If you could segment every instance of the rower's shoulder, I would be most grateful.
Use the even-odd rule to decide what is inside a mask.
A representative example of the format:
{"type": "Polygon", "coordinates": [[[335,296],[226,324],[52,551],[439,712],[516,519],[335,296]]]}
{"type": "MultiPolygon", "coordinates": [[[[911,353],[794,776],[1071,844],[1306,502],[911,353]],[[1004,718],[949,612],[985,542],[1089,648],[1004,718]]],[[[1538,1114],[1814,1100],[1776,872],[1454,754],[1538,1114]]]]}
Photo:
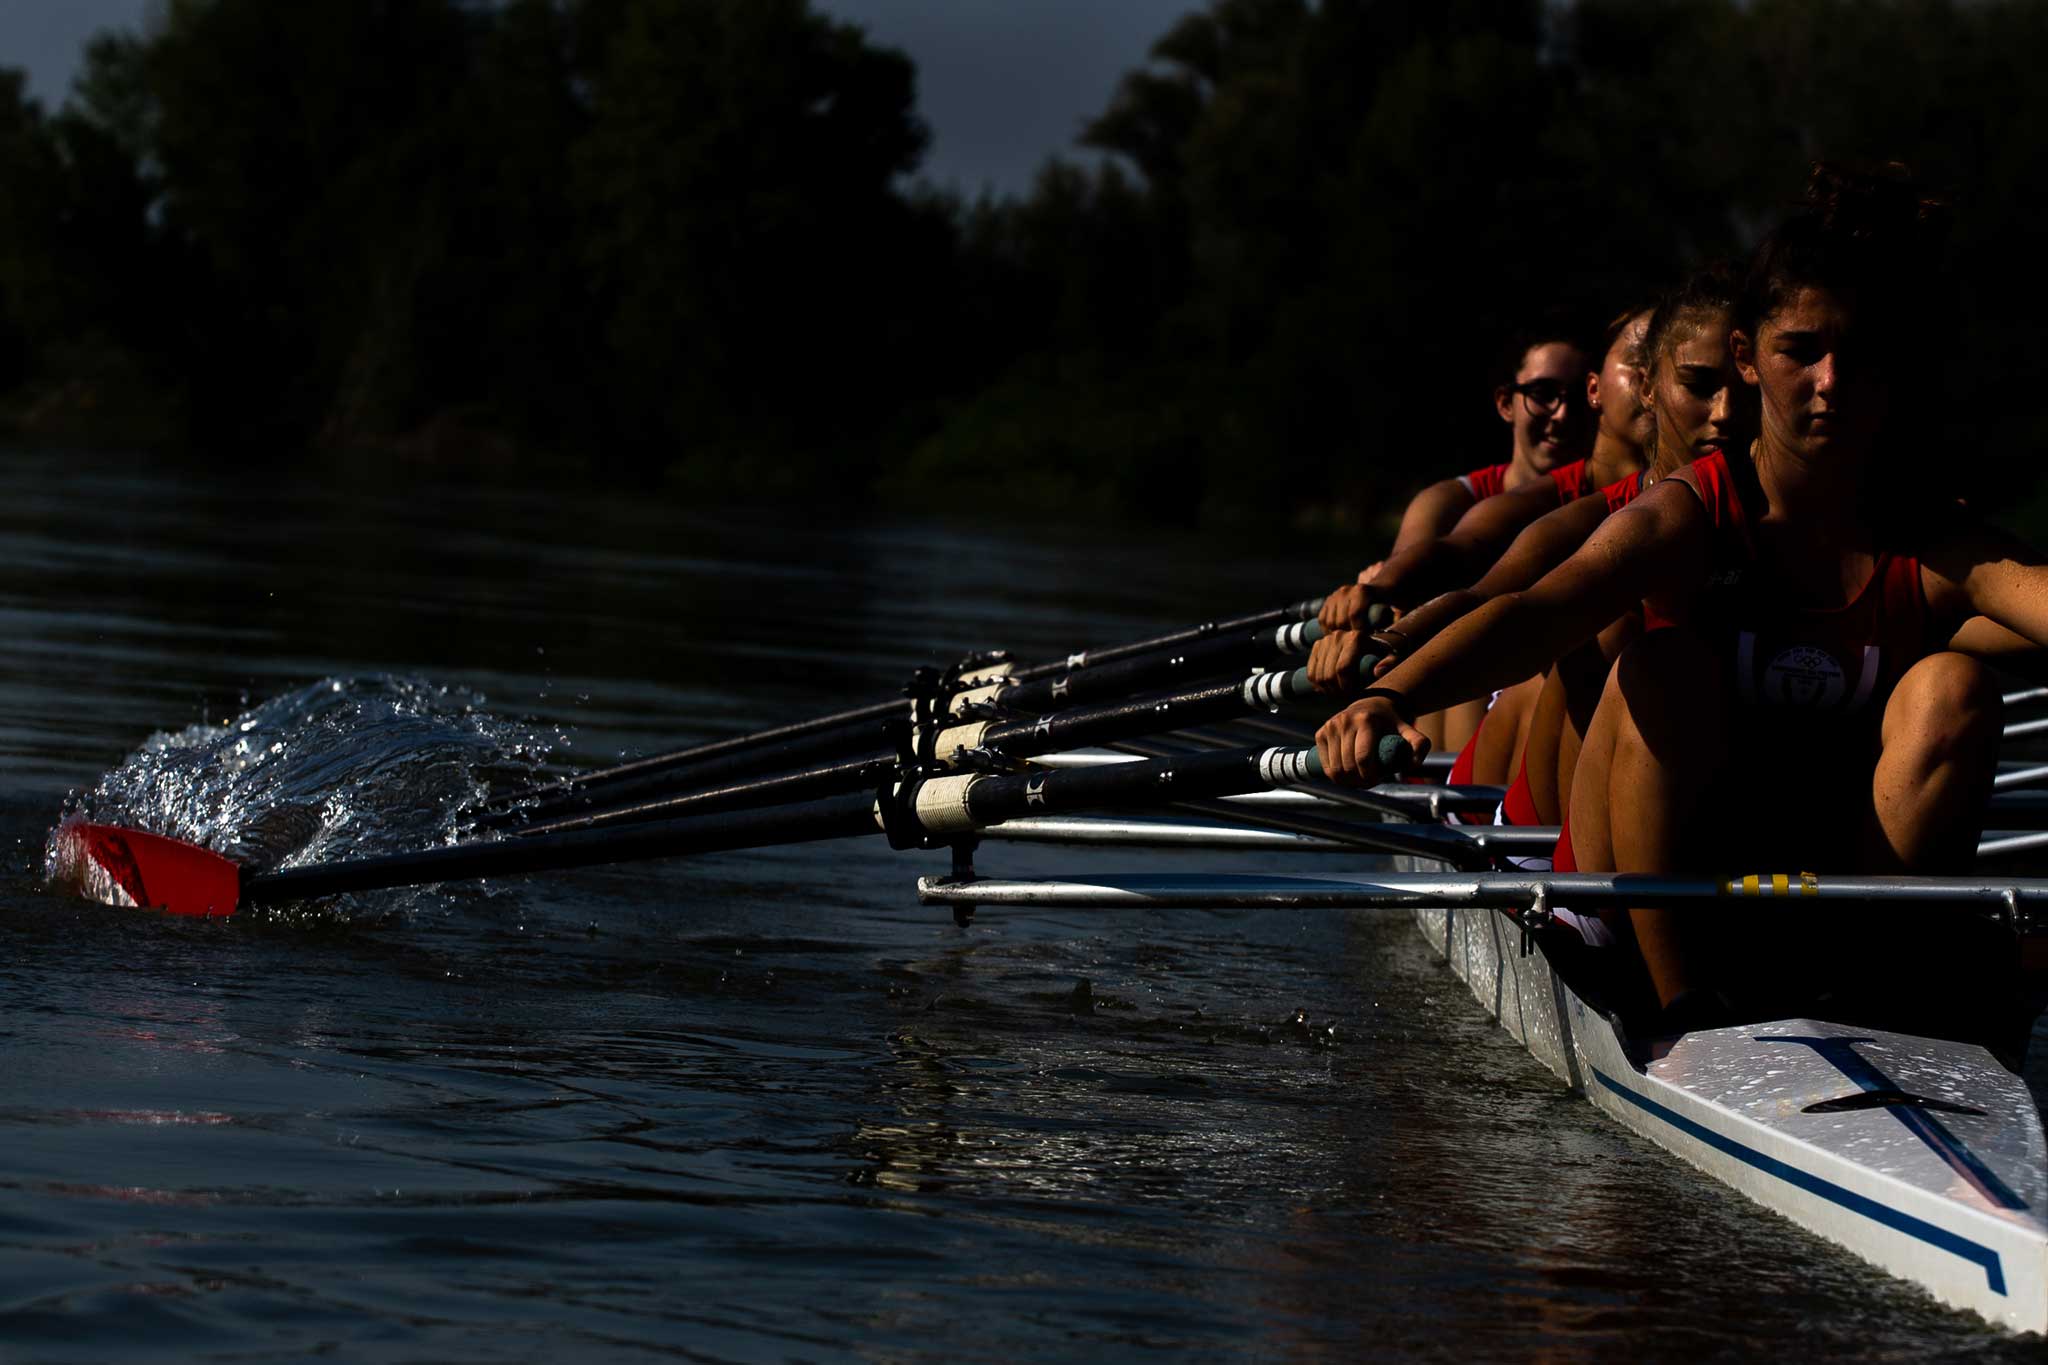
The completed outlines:
{"type": "Polygon", "coordinates": [[[1919,557],[1977,543],[2002,534],[1974,508],[1960,498],[1914,498],[1908,490],[1901,490],[1899,495],[1885,500],[1876,510],[1876,525],[1881,542],[1896,552],[1908,553],[1919,557]]]}

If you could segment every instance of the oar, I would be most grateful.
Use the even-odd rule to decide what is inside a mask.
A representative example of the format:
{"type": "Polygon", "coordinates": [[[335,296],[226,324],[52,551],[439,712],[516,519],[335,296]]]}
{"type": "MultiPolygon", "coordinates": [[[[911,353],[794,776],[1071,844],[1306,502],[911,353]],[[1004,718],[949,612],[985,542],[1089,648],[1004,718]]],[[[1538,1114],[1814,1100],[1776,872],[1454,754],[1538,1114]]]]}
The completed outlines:
{"type": "Polygon", "coordinates": [[[926,903],[1094,908],[1145,906],[1204,908],[1366,909],[1423,906],[1545,910],[1552,904],[1581,908],[1770,901],[1776,914],[1787,905],[1819,907],[1872,903],[1973,907],[1997,915],[2048,909],[2048,878],[2002,878],[1990,880],[1901,876],[1824,876],[1802,873],[1726,877],[1502,872],[1388,873],[1311,875],[1125,875],[1055,880],[920,878],[919,897],[926,903]]]}
{"type": "MultiPolygon", "coordinates": [[[[966,702],[991,700],[1006,690],[1016,694],[1004,703],[1027,710],[1020,700],[1055,703],[1088,695],[1102,697],[1200,674],[1202,670],[1222,672],[1271,661],[1267,654],[1302,654],[1322,632],[1315,621],[1322,599],[1308,599],[1280,608],[1232,619],[1214,621],[1122,645],[1081,651],[1036,665],[1020,667],[998,662],[935,680],[946,688],[939,714],[950,714],[966,702]],[[1080,681],[1080,674],[1127,661],[1131,663],[1101,684],[1080,681]]],[[[768,746],[775,746],[917,713],[916,701],[900,698],[582,772],[501,798],[496,805],[539,798],[548,799],[768,746]]]]}
{"type": "Polygon", "coordinates": [[[2001,702],[2003,707],[2010,708],[2048,703],[2048,687],[2033,687],[2002,693],[2001,702]]]}
{"type": "MultiPolygon", "coordinates": [[[[1207,851],[1350,852],[1365,850],[1411,854],[1470,869],[1497,867],[1504,858],[1551,857],[1560,831],[1554,826],[1448,826],[1433,824],[1352,824],[1296,814],[1279,814],[1235,803],[1243,798],[1209,802],[1177,803],[1174,808],[1233,822],[1198,824],[1129,818],[1059,817],[1007,821],[984,832],[982,838],[1003,841],[1207,851]]],[[[2048,848],[2048,832],[1987,831],[1977,847],[1977,858],[1987,861],[2048,848]]]]}
{"type": "MultiPolygon", "coordinates": [[[[885,790],[610,830],[598,829],[436,848],[265,872],[253,871],[211,850],[155,834],[84,822],[68,823],[59,830],[59,861],[68,877],[95,899],[186,916],[225,917],[248,905],[303,900],[350,892],[885,833],[894,847],[940,846],[1012,817],[1225,795],[1321,780],[1321,763],[1315,749],[1255,749],[1105,767],[1016,774],[966,774],[922,779],[885,790]]],[[[1381,743],[1380,761],[1395,770],[1409,757],[1404,743],[1390,735],[1381,743]]]]}
{"type": "MultiPolygon", "coordinates": [[[[881,746],[767,776],[746,776],[669,795],[673,779],[654,774],[641,783],[614,787],[612,800],[596,811],[562,810],[547,819],[548,807],[527,829],[536,834],[626,824],[818,796],[870,786],[908,756],[951,767],[985,754],[1015,760],[1296,706],[1323,707],[1329,703],[1309,685],[1306,669],[1252,674],[1249,678],[1048,713],[1037,717],[931,726],[910,735],[907,756],[899,745],[881,746]],[[637,801],[634,796],[649,788],[653,794],[637,801]]],[[[690,769],[693,780],[708,772],[723,777],[728,759],[690,769]]],[[[739,755],[730,760],[750,770],[753,756],[739,755]]]]}

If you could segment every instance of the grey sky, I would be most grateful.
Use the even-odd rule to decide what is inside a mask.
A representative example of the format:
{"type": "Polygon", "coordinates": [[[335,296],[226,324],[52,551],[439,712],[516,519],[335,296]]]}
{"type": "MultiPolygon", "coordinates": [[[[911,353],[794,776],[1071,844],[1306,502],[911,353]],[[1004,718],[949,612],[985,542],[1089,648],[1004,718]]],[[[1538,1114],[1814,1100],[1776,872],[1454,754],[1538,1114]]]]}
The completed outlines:
{"type": "MultiPolygon", "coordinates": [[[[924,174],[970,193],[990,184],[1000,192],[1023,192],[1045,157],[1069,148],[1084,121],[1104,107],[1121,73],[1142,62],[1152,41],[1199,0],[813,0],[816,9],[864,26],[876,42],[906,50],[919,65],[920,109],[935,134],[924,174]]],[[[26,68],[31,93],[51,107],[62,101],[86,37],[103,26],[138,26],[150,0],[0,0],[0,65],[26,68]]]]}

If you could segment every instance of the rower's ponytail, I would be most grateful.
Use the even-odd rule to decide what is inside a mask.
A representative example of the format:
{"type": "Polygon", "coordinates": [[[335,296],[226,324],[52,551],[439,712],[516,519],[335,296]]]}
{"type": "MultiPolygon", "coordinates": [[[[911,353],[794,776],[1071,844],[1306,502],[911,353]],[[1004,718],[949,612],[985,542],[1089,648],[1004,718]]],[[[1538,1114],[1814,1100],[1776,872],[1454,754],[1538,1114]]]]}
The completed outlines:
{"type": "Polygon", "coordinates": [[[1894,162],[1868,171],[1834,163],[1814,163],[1802,203],[1758,244],[1736,305],[1735,326],[1754,338],[1758,326],[1802,286],[1855,292],[1894,329],[1926,320],[1938,295],[1937,280],[1950,220],[1946,203],[1918,188],[1905,166],[1894,162]]]}

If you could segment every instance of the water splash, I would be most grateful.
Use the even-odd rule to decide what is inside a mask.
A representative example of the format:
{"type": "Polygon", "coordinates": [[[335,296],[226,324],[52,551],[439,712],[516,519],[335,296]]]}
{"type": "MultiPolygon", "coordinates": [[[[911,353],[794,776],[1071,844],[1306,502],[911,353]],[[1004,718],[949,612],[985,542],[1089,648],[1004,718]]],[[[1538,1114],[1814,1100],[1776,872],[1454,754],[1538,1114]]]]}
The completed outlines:
{"type": "MultiPolygon", "coordinates": [[[[64,821],[89,818],[195,842],[258,870],[449,844],[471,834],[475,814],[487,797],[533,780],[554,739],[536,728],[487,712],[483,695],[408,678],[328,679],[264,702],[221,724],[204,723],[153,736],[89,791],[67,800],[64,821]]],[[[61,824],[45,845],[46,876],[55,883],[67,879],[61,824]]]]}

